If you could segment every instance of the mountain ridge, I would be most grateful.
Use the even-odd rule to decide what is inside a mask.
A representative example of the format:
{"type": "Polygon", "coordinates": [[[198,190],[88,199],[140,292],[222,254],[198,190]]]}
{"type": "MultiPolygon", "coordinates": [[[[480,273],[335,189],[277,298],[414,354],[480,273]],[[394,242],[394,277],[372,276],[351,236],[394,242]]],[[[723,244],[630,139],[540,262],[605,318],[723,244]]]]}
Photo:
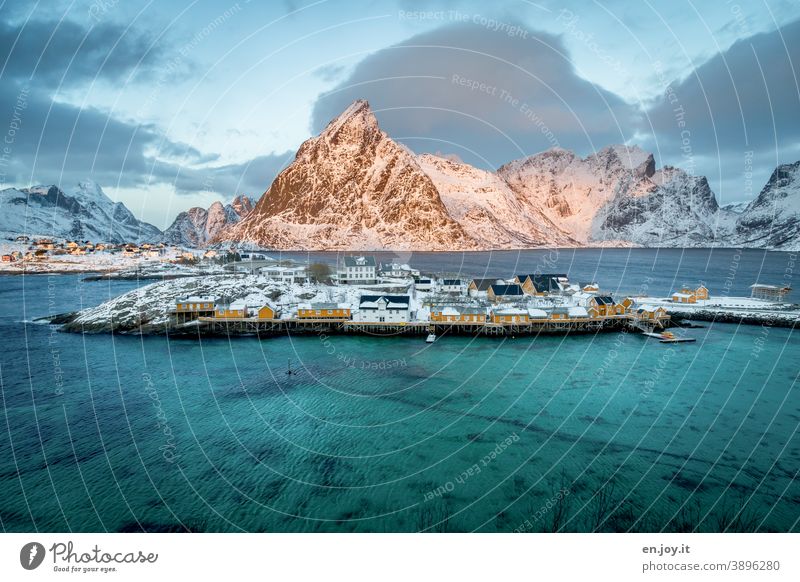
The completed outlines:
{"type": "Polygon", "coordinates": [[[674,166],[656,167],[654,156],[637,146],[611,145],[583,158],[568,150],[555,148],[507,163],[494,172],[478,169],[451,157],[414,153],[381,131],[367,101],[357,100],[328,124],[320,134],[303,142],[293,162],[277,176],[245,220],[222,230],[211,242],[245,242],[282,250],[484,250],[534,248],[552,246],[607,246],[682,247],[734,246],[743,243],[772,248],[797,248],[800,244],[800,218],[793,209],[800,206],[800,188],[793,188],[797,167],[776,176],[767,202],[749,204],[741,213],[720,207],[705,177],[696,176],[674,166]],[[750,231],[764,228],[765,206],[781,197],[777,191],[791,183],[793,204],[783,205],[774,234],[765,238],[750,231]],[[424,219],[415,221],[415,212],[424,219]]]}

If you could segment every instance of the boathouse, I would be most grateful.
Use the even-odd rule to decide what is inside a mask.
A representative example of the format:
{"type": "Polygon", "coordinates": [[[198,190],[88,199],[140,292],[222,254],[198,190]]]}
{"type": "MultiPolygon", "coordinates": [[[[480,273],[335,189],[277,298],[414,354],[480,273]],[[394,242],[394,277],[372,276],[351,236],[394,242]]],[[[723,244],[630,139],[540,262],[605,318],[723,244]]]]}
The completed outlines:
{"type": "Polygon", "coordinates": [[[298,318],[303,319],[347,320],[351,319],[351,309],[349,305],[345,303],[306,303],[298,305],[298,318]]]}
{"type": "Polygon", "coordinates": [[[616,314],[615,302],[611,296],[593,296],[588,303],[589,308],[595,308],[599,317],[611,316],[616,314]]]}
{"type": "Polygon", "coordinates": [[[509,307],[507,308],[503,308],[492,310],[492,323],[529,323],[529,317],[528,310],[514,307],[509,307]]]}
{"type": "Polygon", "coordinates": [[[440,305],[431,308],[430,317],[430,321],[435,322],[484,323],[487,321],[486,308],[481,307],[469,306],[440,305]]]}

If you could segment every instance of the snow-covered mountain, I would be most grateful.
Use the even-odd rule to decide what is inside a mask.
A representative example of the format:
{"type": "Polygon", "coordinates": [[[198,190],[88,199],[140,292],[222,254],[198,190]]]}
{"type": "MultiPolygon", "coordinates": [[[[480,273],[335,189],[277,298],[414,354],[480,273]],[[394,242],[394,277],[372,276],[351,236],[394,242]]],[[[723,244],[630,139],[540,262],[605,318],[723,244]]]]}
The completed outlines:
{"type": "Polygon", "coordinates": [[[428,154],[417,155],[382,132],[367,102],[359,99],[328,124],[321,134],[302,143],[292,164],[282,171],[255,205],[242,195],[226,206],[217,202],[207,209],[197,207],[181,213],[163,235],[156,227],[137,220],[123,204],[112,202],[97,185],[87,181],[67,193],[54,186],[0,191],[0,232],[119,242],[133,240],[161,240],[183,246],[199,247],[227,241],[252,243],[269,248],[294,250],[480,250],[567,246],[629,245],[663,247],[741,246],[790,250],[800,249],[800,162],[779,166],[757,198],[745,207],[734,205],[720,208],[706,179],[669,166],[657,170],[653,155],[634,146],[612,145],[584,158],[558,147],[505,165],[491,173],[456,160],[428,154]]]}
{"type": "Polygon", "coordinates": [[[253,203],[247,196],[241,195],[234,198],[232,202],[223,206],[221,202],[215,202],[207,209],[199,207],[194,207],[179,214],[171,226],[165,230],[163,238],[164,242],[181,246],[201,248],[226,228],[239,222],[253,210],[253,203]]]}
{"type": "MultiPolygon", "coordinates": [[[[382,132],[367,102],[358,100],[332,121],[320,135],[303,143],[293,163],[278,176],[251,213],[240,222],[222,230],[214,240],[246,241],[277,249],[424,250],[464,250],[566,246],[629,245],[676,247],[729,245],[747,236],[748,224],[763,224],[764,212],[751,205],[743,214],[720,208],[706,179],[669,166],[657,170],[653,155],[634,146],[612,145],[584,158],[558,147],[502,166],[497,172],[483,171],[457,160],[426,154],[417,156],[382,132]]],[[[780,210],[786,221],[777,226],[772,236],[751,238],[753,244],[774,246],[781,243],[794,224],[789,204],[780,210]]]]}
{"type": "Polygon", "coordinates": [[[546,216],[580,244],[585,245],[613,242],[624,242],[646,246],[682,246],[713,245],[723,238],[733,223],[733,214],[720,210],[705,178],[692,176],[682,170],[668,166],[657,171],[653,156],[637,147],[617,145],[607,147],[583,159],[568,151],[558,148],[506,164],[497,172],[521,198],[543,211],[546,216]]]}
{"type": "Polygon", "coordinates": [[[722,206],[722,209],[735,214],[740,214],[744,212],[749,204],[749,202],[735,202],[722,206]]]}
{"type": "Polygon", "coordinates": [[[432,180],[421,168],[415,155],[405,147],[393,141],[381,130],[367,102],[358,100],[329,124],[319,136],[309,139],[301,145],[292,164],[279,174],[252,212],[239,223],[224,231],[219,239],[247,241],[278,249],[370,249],[436,250],[471,249],[479,247],[461,225],[449,215],[432,180]]]}
{"type": "Polygon", "coordinates": [[[0,191],[0,233],[7,236],[19,234],[117,243],[135,241],[155,241],[161,237],[161,231],[154,226],[139,220],[120,202],[114,202],[105,194],[100,186],[91,181],[83,181],[75,188],[64,191],[56,186],[39,186],[21,189],[10,188],[0,191]]]}
{"type": "Polygon", "coordinates": [[[520,248],[553,245],[572,246],[577,243],[550,219],[540,208],[525,197],[518,196],[498,174],[481,170],[464,163],[428,154],[418,156],[418,164],[431,179],[436,187],[449,215],[459,223],[480,248],[520,248]]]}
{"type": "Polygon", "coordinates": [[[757,247],[791,251],[800,250],[800,161],[794,163],[781,165],[776,168],[767,183],[758,195],[737,218],[733,238],[736,245],[748,247],[757,247]]]}

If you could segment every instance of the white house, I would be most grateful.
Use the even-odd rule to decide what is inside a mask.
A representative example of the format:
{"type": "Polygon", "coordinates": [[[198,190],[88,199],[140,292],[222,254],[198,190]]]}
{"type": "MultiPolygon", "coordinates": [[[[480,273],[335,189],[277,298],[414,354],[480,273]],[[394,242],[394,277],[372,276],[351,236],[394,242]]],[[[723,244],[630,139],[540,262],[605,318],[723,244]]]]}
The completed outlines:
{"type": "Polygon", "coordinates": [[[418,291],[426,291],[424,292],[432,291],[433,287],[433,280],[429,278],[415,278],[415,289],[418,291]]]}
{"type": "Polygon", "coordinates": [[[303,266],[289,267],[271,266],[258,269],[259,273],[273,280],[288,283],[301,283],[306,281],[308,276],[306,268],[303,266]]]}
{"type": "Polygon", "coordinates": [[[359,302],[358,310],[353,314],[352,318],[354,322],[372,323],[392,323],[409,322],[412,317],[409,307],[409,303],[410,299],[408,295],[361,295],[359,302]]]}
{"type": "Polygon", "coordinates": [[[343,284],[375,284],[377,281],[377,270],[375,258],[371,256],[346,256],[344,259],[344,268],[339,270],[339,282],[343,284]]]}
{"type": "Polygon", "coordinates": [[[462,294],[466,291],[466,283],[461,279],[442,279],[440,286],[441,291],[445,293],[462,294]]]}
{"type": "Polygon", "coordinates": [[[381,265],[381,274],[386,277],[397,278],[401,278],[418,277],[421,273],[417,270],[412,268],[407,264],[390,263],[381,265]]]}

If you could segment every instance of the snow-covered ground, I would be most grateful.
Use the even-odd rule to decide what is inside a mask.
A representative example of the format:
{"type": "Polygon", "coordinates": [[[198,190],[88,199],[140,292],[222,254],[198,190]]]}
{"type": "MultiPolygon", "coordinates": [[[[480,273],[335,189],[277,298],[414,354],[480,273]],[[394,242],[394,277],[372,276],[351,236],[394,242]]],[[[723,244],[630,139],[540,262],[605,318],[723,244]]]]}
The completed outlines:
{"type": "Polygon", "coordinates": [[[695,304],[685,303],[675,303],[669,298],[635,297],[636,304],[646,304],[664,307],[669,314],[690,319],[731,321],[739,320],[745,323],[770,322],[782,322],[787,323],[800,322],[800,306],[790,303],[769,301],[745,297],[716,297],[712,296],[707,300],[698,300],[695,304]]]}

